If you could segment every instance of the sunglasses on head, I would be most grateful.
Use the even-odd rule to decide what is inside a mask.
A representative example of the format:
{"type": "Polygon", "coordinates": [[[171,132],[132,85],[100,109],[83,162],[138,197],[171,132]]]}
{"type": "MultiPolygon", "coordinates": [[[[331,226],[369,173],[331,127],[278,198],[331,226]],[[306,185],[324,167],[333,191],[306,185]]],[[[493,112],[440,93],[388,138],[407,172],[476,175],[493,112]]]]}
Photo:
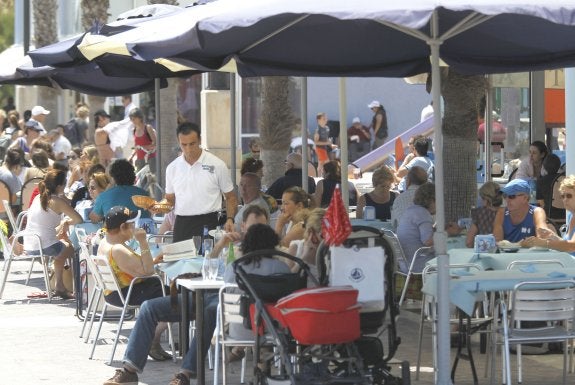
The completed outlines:
{"type": "Polygon", "coordinates": [[[560,194],[561,199],[571,199],[573,198],[573,194],[570,193],[560,194]]]}

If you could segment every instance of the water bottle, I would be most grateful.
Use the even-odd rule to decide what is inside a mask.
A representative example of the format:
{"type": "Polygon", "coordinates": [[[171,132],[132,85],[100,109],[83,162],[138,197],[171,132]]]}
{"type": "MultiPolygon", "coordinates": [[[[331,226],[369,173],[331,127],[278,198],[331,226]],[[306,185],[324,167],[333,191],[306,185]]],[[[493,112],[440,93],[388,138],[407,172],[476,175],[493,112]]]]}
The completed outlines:
{"type": "Polygon", "coordinates": [[[214,235],[214,245],[217,245],[219,242],[223,237],[223,231],[222,231],[220,226],[217,226],[214,235]]]}
{"type": "Polygon", "coordinates": [[[206,225],[204,225],[203,230],[200,247],[200,249],[198,253],[198,255],[204,255],[203,245],[204,243],[203,241],[209,237],[208,226],[206,225]]]}

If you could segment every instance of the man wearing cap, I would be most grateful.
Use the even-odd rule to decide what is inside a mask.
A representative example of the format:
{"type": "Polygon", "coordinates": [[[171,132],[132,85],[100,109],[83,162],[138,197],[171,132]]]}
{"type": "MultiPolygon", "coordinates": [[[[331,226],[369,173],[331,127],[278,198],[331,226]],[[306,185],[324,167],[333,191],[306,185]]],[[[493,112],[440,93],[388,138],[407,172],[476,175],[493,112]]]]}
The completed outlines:
{"type": "MultiPolygon", "coordinates": [[[[102,385],[118,385],[123,384],[138,385],[138,373],[142,373],[147,360],[147,353],[152,343],[152,337],[157,323],[161,321],[170,322],[179,322],[181,318],[181,293],[177,296],[178,306],[173,306],[170,297],[155,298],[144,302],[141,307],[134,327],[130,335],[123,361],[123,369],[117,369],[115,375],[102,385]]],[[[219,252],[224,245],[241,240],[249,227],[254,224],[268,224],[267,212],[258,206],[251,206],[244,214],[242,218],[241,233],[233,231],[226,234],[219,243],[215,245],[214,252],[219,252]]],[[[190,379],[197,378],[197,343],[195,335],[187,352],[183,358],[180,371],[174,376],[169,385],[190,385],[190,379]]],[[[218,303],[218,293],[208,292],[204,296],[204,327],[202,331],[204,341],[209,341],[213,334],[216,324],[216,311],[218,303]]],[[[188,310],[193,319],[195,307],[193,295],[190,291],[189,305],[188,310]]],[[[202,357],[206,355],[210,344],[205,342],[202,357]]]]}
{"type": "Polygon", "coordinates": [[[542,208],[529,204],[530,194],[531,190],[528,182],[521,179],[514,179],[505,186],[501,191],[507,207],[499,209],[496,215],[493,228],[493,233],[495,237],[496,241],[506,240],[512,242],[519,242],[528,237],[536,235],[541,237],[540,229],[548,229],[545,212],[542,208]]]}
{"type": "Polygon", "coordinates": [[[385,141],[388,136],[388,129],[386,113],[385,109],[379,101],[375,100],[368,104],[368,108],[370,108],[374,113],[374,114],[370,128],[373,129],[374,135],[375,136],[373,145],[373,149],[377,148],[384,144],[385,141]]]}
{"type": "Polygon", "coordinates": [[[41,135],[43,135],[47,133],[46,129],[44,127],[43,123],[45,122],[46,116],[46,115],[50,114],[50,111],[45,109],[44,107],[38,105],[33,107],[31,111],[31,115],[32,115],[29,121],[31,120],[36,121],[41,129],[41,135]]]}
{"type": "Polygon", "coordinates": [[[352,126],[348,128],[349,154],[349,161],[352,162],[368,153],[370,149],[370,143],[371,135],[369,130],[366,126],[362,124],[359,117],[355,117],[352,121],[352,126]]]}
{"type": "Polygon", "coordinates": [[[9,148],[21,148],[27,155],[30,151],[30,149],[34,141],[41,136],[42,132],[43,132],[39,122],[29,119],[24,125],[25,127],[24,136],[19,137],[13,141],[9,148]]]}
{"type": "Polygon", "coordinates": [[[174,242],[190,239],[193,235],[202,235],[204,226],[213,229],[219,224],[218,213],[222,207],[222,194],[225,198],[226,210],[226,221],[224,227],[226,231],[234,231],[234,218],[238,209],[237,199],[227,166],[221,159],[201,148],[201,132],[199,127],[193,123],[186,122],[179,125],[177,129],[177,136],[182,154],[168,165],[166,171],[166,192],[164,201],[174,207],[176,218],[174,226],[174,242]]]}

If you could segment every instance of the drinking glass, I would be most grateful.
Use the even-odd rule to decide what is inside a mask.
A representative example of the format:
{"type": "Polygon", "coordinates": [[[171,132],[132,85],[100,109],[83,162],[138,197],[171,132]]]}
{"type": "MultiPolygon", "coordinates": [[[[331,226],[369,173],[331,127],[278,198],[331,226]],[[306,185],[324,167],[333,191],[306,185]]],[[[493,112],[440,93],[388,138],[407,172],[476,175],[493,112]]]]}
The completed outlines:
{"type": "Polygon", "coordinates": [[[211,256],[211,252],[213,249],[214,244],[214,240],[211,238],[204,238],[203,243],[203,248],[202,248],[204,255],[204,257],[209,257],[211,256]]]}
{"type": "Polygon", "coordinates": [[[202,237],[200,236],[193,236],[192,238],[194,243],[195,251],[196,255],[198,255],[202,245],[202,237]]]}
{"type": "Polygon", "coordinates": [[[220,265],[219,258],[216,258],[204,257],[204,261],[202,267],[202,275],[204,279],[209,280],[216,280],[218,276],[219,266],[220,265]]]}

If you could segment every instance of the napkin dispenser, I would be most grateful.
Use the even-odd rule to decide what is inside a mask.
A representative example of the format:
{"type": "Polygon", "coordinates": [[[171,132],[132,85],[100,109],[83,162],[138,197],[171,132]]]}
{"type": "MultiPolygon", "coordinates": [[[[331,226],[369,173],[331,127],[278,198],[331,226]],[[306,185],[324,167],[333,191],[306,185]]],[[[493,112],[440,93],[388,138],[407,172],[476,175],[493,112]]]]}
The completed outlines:
{"type": "Polygon", "coordinates": [[[477,253],[492,253],[496,251],[497,247],[495,238],[493,234],[486,235],[476,235],[474,241],[474,251],[477,253]]]}

